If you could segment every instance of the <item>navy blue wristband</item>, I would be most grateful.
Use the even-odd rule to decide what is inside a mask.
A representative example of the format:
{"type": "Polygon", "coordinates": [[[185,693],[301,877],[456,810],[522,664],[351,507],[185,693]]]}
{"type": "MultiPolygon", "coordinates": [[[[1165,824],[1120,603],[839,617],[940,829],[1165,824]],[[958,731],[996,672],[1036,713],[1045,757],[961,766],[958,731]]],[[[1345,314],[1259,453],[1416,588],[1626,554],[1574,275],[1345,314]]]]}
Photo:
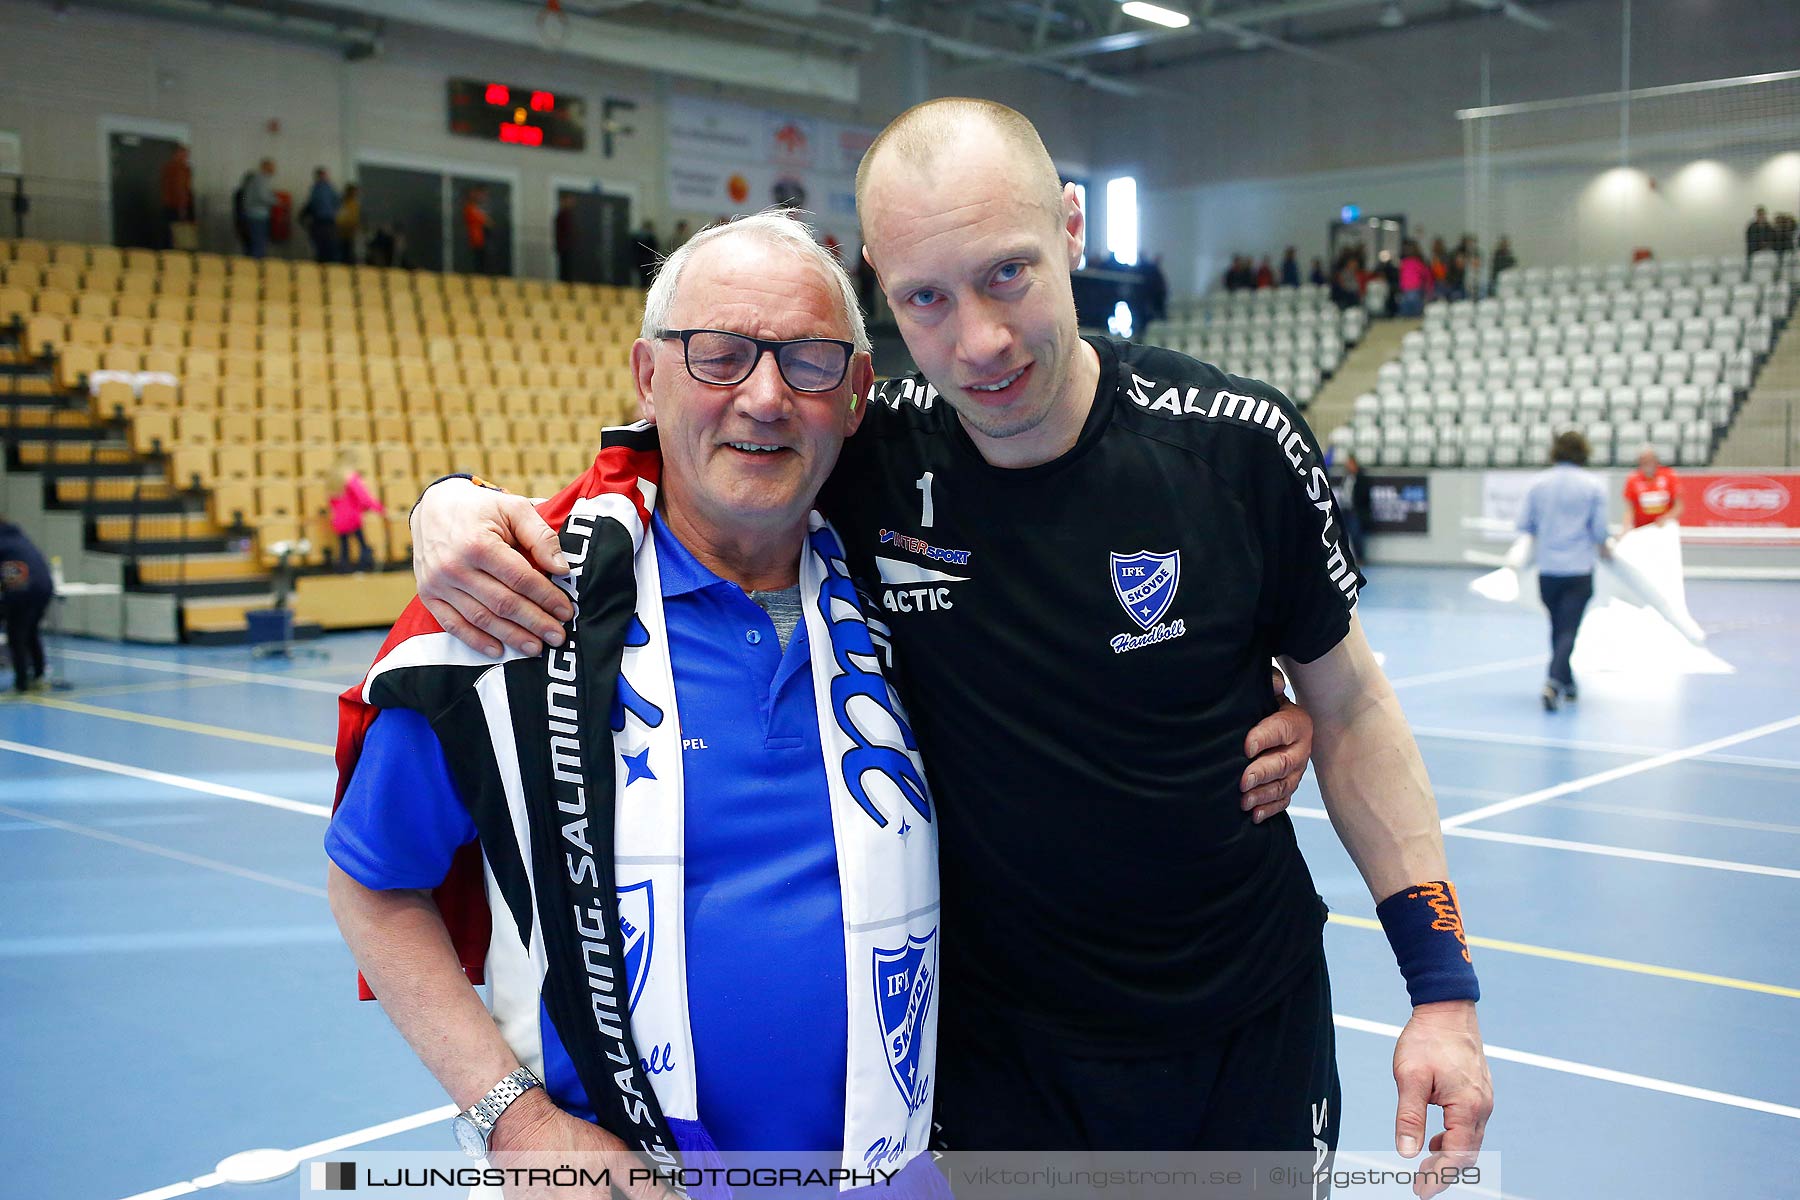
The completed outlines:
{"type": "Polygon", "coordinates": [[[1447,881],[1433,881],[1410,886],[1380,902],[1375,911],[1387,936],[1403,976],[1413,1005],[1453,1000],[1479,1001],[1480,991],[1466,939],[1454,886],[1447,881]]]}

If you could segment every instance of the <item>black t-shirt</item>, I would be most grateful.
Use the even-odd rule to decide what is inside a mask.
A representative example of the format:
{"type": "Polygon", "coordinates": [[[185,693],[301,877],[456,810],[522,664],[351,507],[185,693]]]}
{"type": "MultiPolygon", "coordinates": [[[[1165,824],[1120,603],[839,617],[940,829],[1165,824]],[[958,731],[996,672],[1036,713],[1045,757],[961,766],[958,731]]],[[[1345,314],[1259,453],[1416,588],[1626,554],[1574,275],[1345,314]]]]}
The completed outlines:
{"type": "Polygon", "coordinates": [[[1246,732],[1273,709],[1268,660],[1276,654],[1310,662],[1342,641],[1361,579],[1340,540],[1338,515],[1314,438],[1288,400],[1272,389],[1165,350],[1091,338],[1103,366],[1096,401],[1073,449],[1053,462],[1027,469],[997,469],[983,460],[948,406],[918,376],[886,382],[822,496],[875,612],[893,627],[899,674],[939,810],[943,891],[945,1019],[1025,1025],[1072,1049],[1147,1054],[1206,1041],[1271,1002],[1318,955],[1324,913],[1286,815],[1257,826],[1237,806],[1246,732]]]}

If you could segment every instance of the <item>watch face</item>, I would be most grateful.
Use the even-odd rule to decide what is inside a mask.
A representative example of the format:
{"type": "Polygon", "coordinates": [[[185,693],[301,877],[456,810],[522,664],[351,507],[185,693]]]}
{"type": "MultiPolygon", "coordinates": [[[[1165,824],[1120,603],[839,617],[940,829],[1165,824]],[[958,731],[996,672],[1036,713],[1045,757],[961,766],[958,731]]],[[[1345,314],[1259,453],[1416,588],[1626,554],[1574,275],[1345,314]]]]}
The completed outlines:
{"type": "Polygon", "coordinates": [[[484,1158],[487,1150],[486,1140],[476,1125],[467,1116],[459,1114],[452,1122],[455,1135],[460,1146],[466,1154],[473,1158],[484,1158]]]}

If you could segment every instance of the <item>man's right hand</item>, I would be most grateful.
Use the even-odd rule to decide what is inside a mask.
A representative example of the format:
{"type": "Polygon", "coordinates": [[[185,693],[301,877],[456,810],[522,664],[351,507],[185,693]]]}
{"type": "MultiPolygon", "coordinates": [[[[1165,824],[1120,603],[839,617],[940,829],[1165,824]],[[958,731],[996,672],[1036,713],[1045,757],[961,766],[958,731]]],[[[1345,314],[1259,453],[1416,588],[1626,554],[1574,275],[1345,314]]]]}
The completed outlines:
{"type": "Polygon", "coordinates": [[[410,517],[416,585],[422,602],[446,632],[483,653],[499,658],[506,644],[529,656],[540,653],[544,644],[561,645],[563,623],[574,615],[569,597],[546,576],[569,571],[556,535],[528,500],[458,479],[441,482],[427,489],[410,517]]]}
{"type": "Polygon", "coordinates": [[[595,1174],[602,1170],[609,1171],[612,1185],[505,1188],[506,1200],[608,1200],[616,1193],[637,1200],[669,1200],[673,1193],[657,1185],[628,1182],[630,1169],[647,1163],[614,1135],[595,1124],[560,1109],[541,1088],[531,1089],[508,1106],[495,1126],[490,1139],[490,1162],[501,1168],[576,1169],[595,1174]]]}

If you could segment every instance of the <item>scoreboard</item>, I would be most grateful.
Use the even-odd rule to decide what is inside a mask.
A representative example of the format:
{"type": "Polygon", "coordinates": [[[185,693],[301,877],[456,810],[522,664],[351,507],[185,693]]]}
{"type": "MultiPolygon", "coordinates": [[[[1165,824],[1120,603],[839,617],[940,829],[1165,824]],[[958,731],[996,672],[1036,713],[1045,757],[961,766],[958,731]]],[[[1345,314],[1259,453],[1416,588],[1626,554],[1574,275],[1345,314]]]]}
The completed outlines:
{"type": "Polygon", "coordinates": [[[585,149],[585,105],[582,99],[545,90],[495,82],[453,78],[449,83],[449,127],[451,134],[528,147],[578,151],[585,149]]]}

